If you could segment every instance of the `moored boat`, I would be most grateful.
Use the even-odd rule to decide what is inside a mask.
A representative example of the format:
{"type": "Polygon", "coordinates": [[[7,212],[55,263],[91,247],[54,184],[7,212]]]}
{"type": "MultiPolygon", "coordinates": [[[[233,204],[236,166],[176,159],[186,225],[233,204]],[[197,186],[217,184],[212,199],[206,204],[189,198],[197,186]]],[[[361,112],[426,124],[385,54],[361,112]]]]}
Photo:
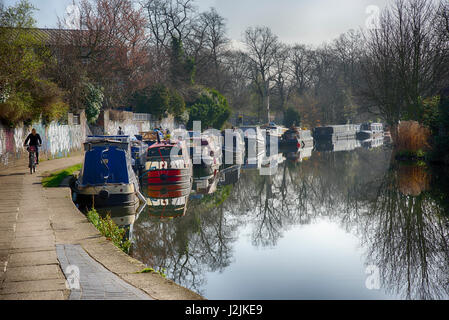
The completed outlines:
{"type": "Polygon", "coordinates": [[[273,122],[270,122],[269,124],[261,126],[262,131],[266,132],[265,133],[265,137],[266,145],[270,145],[272,141],[276,141],[274,142],[279,143],[281,140],[282,135],[284,134],[287,129],[277,125],[273,122]]]}
{"type": "Polygon", "coordinates": [[[245,144],[243,139],[241,135],[237,131],[233,130],[226,130],[222,132],[223,141],[222,142],[222,149],[223,157],[222,161],[226,166],[233,165],[242,165],[244,161],[245,148],[245,144]]]}
{"type": "Polygon", "coordinates": [[[316,140],[326,140],[331,141],[351,139],[355,139],[357,133],[359,129],[359,125],[350,124],[345,125],[338,125],[323,127],[318,127],[314,129],[313,134],[313,138],[316,140]]]}
{"type": "Polygon", "coordinates": [[[220,139],[222,137],[217,137],[213,135],[202,134],[197,138],[192,136],[190,143],[189,153],[192,159],[194,173],[197,175],[209,176],[214,174],[218,170],[222,164],[223,156],[220,139]]]}
{"type": "Polygon", "coordinates": [[[361,125],[360,130],[357,134],[357,139],[362,140],[375,139],[379,137],[383,137],[384,130],[383,128],[383,124],[379,123],[365,123],[361,125]]]}
{"type": "Polygon", "coordinates": [[[135,172],[139,175],[141,171],[145,168],[146,156],[146,152],[148,148],[148,144],[142,141],[142,136],[139,135],[135,137],[137,138],[131,140],[131,154],[133,161],[133,168],[135,172]]]}
{"type": "Polygon", "coordinates": [[[129,136],[89,136],[84,144],[85,153],[83,166],[77,179],[72,186],[75,202],[83,207],[92,207],[99,208],[119,206],[128,207],[134,207],[139,201],[137,194],[139,190],[138,180],[132,168],[132,162],[129,136]]]}
{"type": "Polygon", "coordinates": [[[265,138],[264,134],[259,126],[247,126],[245,127],[240,127],[238,130],[244,140],[246,153],[246,158],[257,158],[259,154],[264,153],[266,149],[265,138]]]}
{"type": "Polygon", "coordinates": [[[289,129],[282,135],[280,143],[280,147],[284,148],[293,147],[298,148],[296,149],[313,147],[314,140],[310,130],[303,130],[293,127],[289,129]]]}
{"type": "Polygon", "coordinates": [[[181,185],[191,183],[192,175],[192,164],[186,147],[184,142],[180,141],[176,143],[166,142],[154,144],[148,148],[147,155],[147,160],[145,166],[145,172],[142,177],[144,184],[149,185],[181,185]]]}

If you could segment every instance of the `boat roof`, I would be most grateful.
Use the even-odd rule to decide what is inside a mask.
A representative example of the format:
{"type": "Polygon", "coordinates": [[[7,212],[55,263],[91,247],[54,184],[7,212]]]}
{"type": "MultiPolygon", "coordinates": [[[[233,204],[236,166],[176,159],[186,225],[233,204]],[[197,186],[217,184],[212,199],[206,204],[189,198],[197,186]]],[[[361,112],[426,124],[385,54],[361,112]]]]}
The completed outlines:
{"type": "Polygon", "coordinates": [[[87,140],[117,140],[121,142],[128,141],[130,140],[130,136],[126,135],[90,135],[92,136],[87,136],[87,140]]]}
{"type": "Polygon", "coordinates": [[[155,148],[166,147],[175,147],[177,144],[176,143],[162,142],[160,143],[156,143],[150,146],[149,149],[155,148]]]}

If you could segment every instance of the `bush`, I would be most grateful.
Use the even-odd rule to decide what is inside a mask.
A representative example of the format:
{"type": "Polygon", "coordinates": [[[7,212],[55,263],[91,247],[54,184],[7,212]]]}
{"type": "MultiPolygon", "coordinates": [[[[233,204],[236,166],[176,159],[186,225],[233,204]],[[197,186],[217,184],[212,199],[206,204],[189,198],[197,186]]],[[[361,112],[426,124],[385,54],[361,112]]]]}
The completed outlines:
{"type": "Polygon", "coordinates": [[[290,107],[288,108],[287,108],[284,114],[284,126],[289,127],[287,128],[294,126],[292,125],[299,126],[301,125],[301,117],[299,112],[295,109],[291,107],[290,107]]]}
{"type": "Polygon", "coordinates": [[[160,119],[165,116],[169,112],[170,106],[170,94],[168,89],[165,85],[161,84],[156,84],[156,85],[144,88],[144,89],[137,92],[136,93],[133,98],[132,101],[134,105],[134,109],[138,112],[149,113],[156,117],[160,119]]]}
{"type": "Polygon", "coordinates": [[[92,83],[86,82],[84,85],[82,103],[85,107],[86,115],[88,122],[92,124],[96,122],[99,116],[103,103],[104,97],[103,88],[93,85],[92,83]]]}
{"type": "Polygon", "coordinates": [[[189,119],[187,127],[191,129],[193,126],[193,121],[201,121],[202,128],[205,129],[209,128],[222,129],[225,123],[229,118],[231,114],[231,110],[225,97],[215,90],[211,89],[201,89],[198,94],[197,98],[188,106],[189,115],[189,119]]]}
{"type": "Polygon", "coordinates": [[[169,112],[179,121],[180,119],[183,123],[184,118],[183,117],[186,110],[186,105],[184,100],[182,96],[176,90],[172,89],[169,92],[170,97],[169,98],[169,112]]]}

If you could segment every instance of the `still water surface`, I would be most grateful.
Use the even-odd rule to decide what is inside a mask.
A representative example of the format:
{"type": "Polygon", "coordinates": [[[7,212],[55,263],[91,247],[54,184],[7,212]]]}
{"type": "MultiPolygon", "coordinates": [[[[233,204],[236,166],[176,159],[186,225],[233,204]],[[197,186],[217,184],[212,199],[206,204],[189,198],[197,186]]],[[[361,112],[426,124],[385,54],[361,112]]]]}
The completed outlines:
{"type": "Polygon", "coordinates": [[[161,216],[179,215],[179,207],[168,207],[162,211],[150,206],[141,213],[132,227],[131,237],[132,243],[131,255],[158,270],[166,269],[167,277],[209,299],[449,299],[449,236],[448,175],[430,168],[399,165],[391,160],[391,151],[386,145],[375,148],[336,152],[313,152],[309,158],[290,158],[291,154],[278,154],[278,170],[271,170],[271,175],[261,175],[261,169],[256,166],[230,168],[227,174],[218,174],[209,188],[202,189],[195,184],[187,203],[185,215],[174,218],[161,218],[161,216]]]}

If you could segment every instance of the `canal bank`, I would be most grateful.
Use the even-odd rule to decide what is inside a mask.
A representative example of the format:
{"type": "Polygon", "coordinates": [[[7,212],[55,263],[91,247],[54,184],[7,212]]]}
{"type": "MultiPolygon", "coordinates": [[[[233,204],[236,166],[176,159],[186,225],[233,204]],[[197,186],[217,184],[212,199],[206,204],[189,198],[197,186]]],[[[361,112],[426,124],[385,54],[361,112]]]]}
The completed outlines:
{"type": "Polygon", "coordinates": [[[36,175],[30,175],[26,167],[12,167],[0,173],[0,300],[33,299],[55,299],[59,300],[83,298],[88,299],[149,299],[166,300],[183,299],[196,300],[202,297],[156,274],[138,273],[147,266],[128,256],[103,237],[98,231],[76,207],[72,202],[69,188],[60,188],[44,189],[41,184],[42,173],[60,170],[81,162],[82,156],[41,162],[36,175]],[[67,288],[65,272],[75,290],[78,282],[80,289],[71,291],[67,288]],[[79,270],[79,283],[76,274],[73,270],[79,270]]]}

